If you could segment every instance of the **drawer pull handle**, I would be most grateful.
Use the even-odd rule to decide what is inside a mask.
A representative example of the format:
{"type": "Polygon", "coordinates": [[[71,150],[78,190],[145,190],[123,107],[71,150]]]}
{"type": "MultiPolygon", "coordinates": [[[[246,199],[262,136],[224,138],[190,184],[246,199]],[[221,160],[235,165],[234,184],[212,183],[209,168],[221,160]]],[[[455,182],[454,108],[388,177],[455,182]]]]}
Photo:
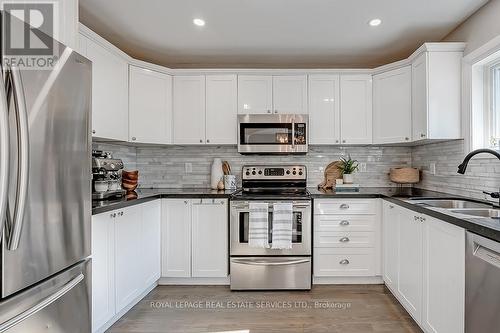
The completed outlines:
{"type": "Polygon", "coordinates": [[[344,220],[340,222],[341,227],[342,226],[346,226],[350,225],[350,222],[346,220],[344,220]]]}
{"type": "Polygon", "coordinates": [[[340,261],[339,264],[344,265],[346,265],[350,263],[348,259],[344,259],[340,261]]]}
{"type": "Polygon", "coordinates": [[[347,204],[341,204],[340,207],[340,209],[349,209],[349,205],[347,204]]]}
{"type": "Polygon", "coordinates": [[[347,237],[342,237],[339,241],[343,243],[348,242],[351,240],[347,237]]]}

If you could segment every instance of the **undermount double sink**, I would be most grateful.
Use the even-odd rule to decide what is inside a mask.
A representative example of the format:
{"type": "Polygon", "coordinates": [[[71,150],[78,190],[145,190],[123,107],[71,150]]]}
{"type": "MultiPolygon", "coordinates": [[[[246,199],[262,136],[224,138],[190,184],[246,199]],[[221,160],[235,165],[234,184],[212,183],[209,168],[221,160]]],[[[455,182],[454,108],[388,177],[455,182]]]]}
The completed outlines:
{"type": "Polygon", "coordinates": [[[463,199],[445,199],[429,198],[425,199],[415,198],[407,201],[416,205],[427,207],[441,208],[446,210],[451,213],[467,215],[472,217],[483,218],[491,218],[500,219],[500,209],[494,209],[491,204],[483,203],[471,200],[463,199]]]}

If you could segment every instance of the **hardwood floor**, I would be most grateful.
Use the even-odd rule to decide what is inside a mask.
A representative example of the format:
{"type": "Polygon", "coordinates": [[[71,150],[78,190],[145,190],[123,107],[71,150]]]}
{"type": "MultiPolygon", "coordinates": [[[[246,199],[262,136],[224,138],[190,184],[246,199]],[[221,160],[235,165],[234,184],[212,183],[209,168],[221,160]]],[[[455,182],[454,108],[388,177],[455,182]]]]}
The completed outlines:
{"type": "Polygon", "coordinates": [[[317,333],[326,332],[359,333],[382,332],[388,333],[421,332],[416,324],[392,295],[383,285],[339,285],[335,286],[315,286],[311,292],[231,292],[227,286],[160,286],[156,288],[112,327],[106,332],[113,333],[154,333],[165,332],[200,333],[204,332],[233,333],[269,333],[284,332],[288,333],[305,332],[317,333]]]}

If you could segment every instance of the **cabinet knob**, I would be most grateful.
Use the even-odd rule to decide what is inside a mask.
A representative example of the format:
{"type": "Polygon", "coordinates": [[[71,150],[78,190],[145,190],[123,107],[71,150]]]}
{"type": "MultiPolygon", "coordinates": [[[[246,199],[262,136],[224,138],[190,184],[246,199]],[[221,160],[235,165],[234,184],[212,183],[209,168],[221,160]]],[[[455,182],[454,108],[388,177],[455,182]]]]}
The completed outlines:
{"type": "Polygon", "coordinates": [[[340,207],[340,209],[349,209],[349,205],[347,204],[341,204],[340,207]]]}
{"type": "Polygon", "coordinates": [[[347,237],[342,237],[339,241],[343,243],[349,242],[351,240],[347,237]]]}
{"type": "Polygon", "coordinates": [[[414,216],[414,221],[418,221],[419,219],[419,217],[418,216],[414,216]]]}
{"type": "Polygon", "coordinates": [[[423,133],[421,133],[420,136],[422,138],[426,137],[427,136],[423,133]]]}
{"type": "Polygon", "coordinates": [[[346,143],[346,140],[342,140],[342,143],[346,143]]]}
{"type": "Polygon", "coordinates": [[[271,113],[271,110],[267,110],[267,113],[271,113]]]}
{"type": "Polygon", "coordinates": [[[278,110],[274,110],[274,113],[277,114],[278,112],[278,110]]]}
{"type": "Polygon", "coordinates": [[[92,134],[96,134],[96,130],[92,130],[92,134]]]}
{"type": "Polygon", "coordinates": [[[408,141],[409,141],[409,137],[405,137],[405,140],[408,141]]]}
{"type": "Polygon", "coordinates": [[[112,218],[116,218],[116,213],[111,213],[110,216],[112,218]]]}
{"type": "Polygon", "coordinates": [[[136,141],[136,137],[132,137],[132,141],[136,141]]]}
{"type": "Polygon", "coordinates": [[[344,265],[346,265],[350,263],[348,259],[344,259],[340,261],[339,264],[344,265]]]}
{"type": "Polygon", "coordinates": [[[210,143],[210,141],[211,140],[207,139],[207,143],[210,143]]]}
{"type": "Polygon", "coordinates": [[[334,141],[337,143],[339,143],[339,140],[334,141]]]}
{"type": "Polygon", "coordinates": [[[123,210],[122,212],[119,212],[119,216],[123,216],[124,214],[123,210]]]}
{"type": "Polygon", "coordinates": [[[346,220],[342,220],[339,224],[342,226],[347,226],[351,223],[350,222],[346,220]]]}
{"type": "Polygon", "coordinates": [[[186,200],[183,202],[186,204],[188,204],[188,201],[186,200]]]}
{"type": "Polygon", "coordinates": [[[389,205],[389,208],[392,209],[395,207],[393,205],[389,205]]]}
{"type": "Polygon", "coordinates": [[[203,140],[201,139],[198,141],[201,143],[203,143],[203,140]]]}

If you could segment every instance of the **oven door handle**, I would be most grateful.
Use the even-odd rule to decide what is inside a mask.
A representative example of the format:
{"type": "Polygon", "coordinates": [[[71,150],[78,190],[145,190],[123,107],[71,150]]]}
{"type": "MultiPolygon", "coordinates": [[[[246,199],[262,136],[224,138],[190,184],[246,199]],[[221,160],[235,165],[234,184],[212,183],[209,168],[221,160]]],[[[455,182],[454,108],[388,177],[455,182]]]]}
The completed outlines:
{"type": "Polygon", "coordinates": [[[310,259],[289,260],[277,261],[267,261],[264,259],[232,259],[230,260],[234,263],[248,265],[269,266],[275,266],[294,265],[306,263],[310,262],[310,259]]]}
{"type": "MultiPolygon", "coordinates": [[[[233,201],[233,204],[231,206],[232,209],[243,210],[249,210],[249,203],[247,202],[236,204],[233,201]]],[[[305,202],[301,203],[295,203],[291,206],[295,209],[305,209],[310,207],[312,205],[308,202],[305,202]]],[[[270,204],[269,207],[270,208],[272,209],[273,208],[273,204],[270,204]]]]}

